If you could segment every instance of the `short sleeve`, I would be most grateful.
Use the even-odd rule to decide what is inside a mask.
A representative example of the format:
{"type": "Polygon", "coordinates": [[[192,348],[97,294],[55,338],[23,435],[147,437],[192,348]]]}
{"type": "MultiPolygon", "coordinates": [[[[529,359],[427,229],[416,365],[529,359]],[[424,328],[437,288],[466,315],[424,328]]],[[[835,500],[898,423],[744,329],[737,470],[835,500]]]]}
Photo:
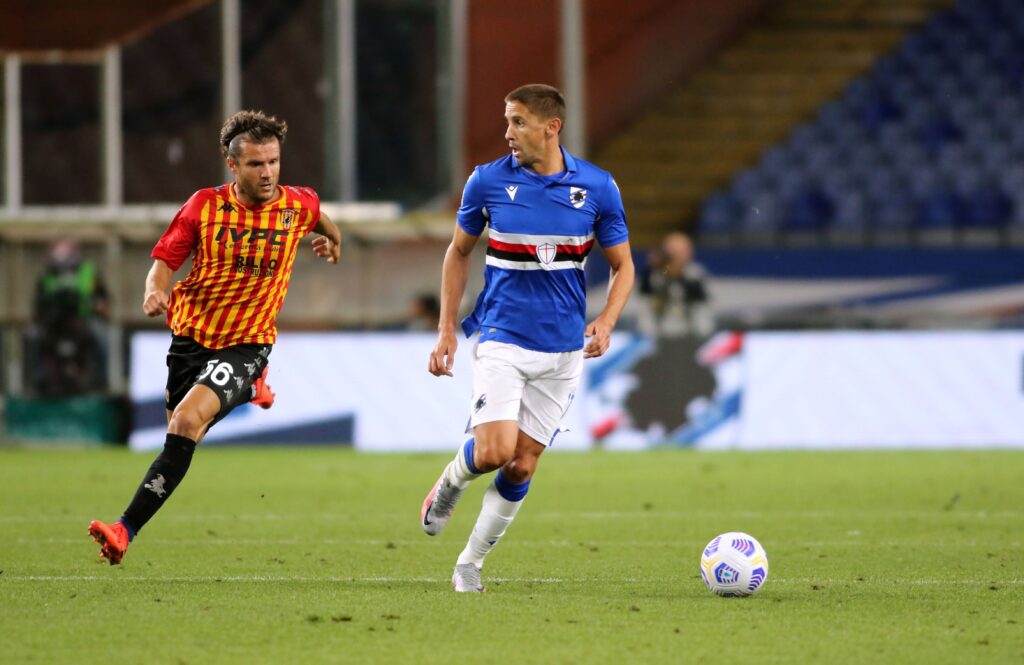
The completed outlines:
{"type": "Polygon", "coordinates": [[[197,208],[201,207],[204,203],[197,203],[198,195],[194,195],[178,212],[151,252],[151,258],[162,260],[173,270],[177,270],[192,253],[197,246],[199,225],[197,208]]]}
{"type": "Polygon", "coordinates": [[[302,187],[297,188],[303,195],[303,203],[307,208],[310,213],[306,230],[307,234],[313,232],[320,220],[320,200],[316,191],[310,187],[302,187]]]}
{"type": "Polygon", "coordinates": [[[628,234],[623,203],[619,188],[609,173],[606,185],[599,200],[600,207],[599,216],[595,224],[595,232],[596,238],[601,247],[610,247],[628,241],[628,234]]]}
{"type": "Polygon", "coordinates": [[[457,222],[462,229],[471,235],[478,236],[482,233],[487,222],[484,198],[484,187],[480,167],[476,167],[466,182],[463,192],[462,199],[457,215],[457,222]]]}

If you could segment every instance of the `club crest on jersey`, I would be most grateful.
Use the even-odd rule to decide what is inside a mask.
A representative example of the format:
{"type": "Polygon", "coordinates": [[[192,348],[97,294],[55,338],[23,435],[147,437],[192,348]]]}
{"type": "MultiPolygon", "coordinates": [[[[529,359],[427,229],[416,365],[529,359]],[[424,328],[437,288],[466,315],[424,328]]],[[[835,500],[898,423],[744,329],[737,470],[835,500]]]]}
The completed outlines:
{"type": "Polygon", "coordinates": [[[573,207],[578,209],[583,207],[586,201],[587,194],[587,190],[576,187],[570,187],[569,194],[569,200],[573,207]]]}
{"type": "Polygon", "coordinates": [[[284,229],[289,230],[297,214],[297,211],[293,209],[286,209],[281,211],[280,218],[282,225],[284,229]]]}
{"type": "Polygon", "coordinates": [[[555,258],[557,251],[557,247],[551,243],[544,243],[536,247],[537,256],[541,263],[546,265],[551,263],[555,258]]]}

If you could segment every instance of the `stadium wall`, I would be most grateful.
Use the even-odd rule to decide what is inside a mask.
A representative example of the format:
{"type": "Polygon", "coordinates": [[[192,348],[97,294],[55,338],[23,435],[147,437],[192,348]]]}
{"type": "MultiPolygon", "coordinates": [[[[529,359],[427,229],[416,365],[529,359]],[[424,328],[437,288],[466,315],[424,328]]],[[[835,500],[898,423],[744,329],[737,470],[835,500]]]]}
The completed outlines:
{"type": "MultiPolygon", "coordinates": [[[[668,443],[706,449],[851,448],[1024,448],[1024,332],[761,332],[720,334],[703,344],[683,338],[659,339],[616,332],[609,354],[587,362],[581,384],[553,448],[571,450],[599,446],[617,449],[643,449],[668,443]]],[[[257,443],[343,444],[370,451],[452,450],[463,438],[471,401],[471,340],[460,343],[452,379],[438,379],[426,373],[426,360],[436,336],[428,333],[283,333],[270,358],[270,378],[279,398],[269,412],[248,405],[235,411],[207,435],[208,444],[257,443]]],[[[155,448],[163,444],[165,428],[163,394],[168,333],[144,333],[133,337],[131,394],[135,412],[132,448],[155,448]]]]}

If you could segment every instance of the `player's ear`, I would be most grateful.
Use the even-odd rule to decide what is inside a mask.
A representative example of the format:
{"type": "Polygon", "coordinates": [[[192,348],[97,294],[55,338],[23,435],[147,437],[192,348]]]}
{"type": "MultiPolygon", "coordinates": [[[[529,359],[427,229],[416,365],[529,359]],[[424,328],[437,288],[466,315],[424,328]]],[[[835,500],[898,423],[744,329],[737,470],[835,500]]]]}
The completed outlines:
{"type": "Polygon", "coordinates": [[[548,129],[551,136],[557,136],[560,134],[562,127],[562,120],[556,117],[552,118],[548,121],[548,129]]]}

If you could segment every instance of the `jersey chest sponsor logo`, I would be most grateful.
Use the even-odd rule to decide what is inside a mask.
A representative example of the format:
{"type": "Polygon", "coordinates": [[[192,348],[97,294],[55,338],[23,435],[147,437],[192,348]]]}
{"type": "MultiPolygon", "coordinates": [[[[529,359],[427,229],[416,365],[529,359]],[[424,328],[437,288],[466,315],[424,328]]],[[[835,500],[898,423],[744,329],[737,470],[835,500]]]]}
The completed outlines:
{"type": "Polygon", "coordinates": [[[236,256],[234,263],[235,273],[258,277],[273,277],[277,271],[279,264],[279,259],[266,259],[258,262],[254,257],[241,256],[236,256]]]}
{"type": "Polygon", "coordinates": [[[506,187],[505,186],[505,190],[508,194],[510,200],[514,201],[516,194],[518,190],[518,186],[511,185],[506,187]]]}
{"type": "Polygon", "coordinates": [[[254,245],[264,241],[271,246],[284,246],[288,235],[287,227],[283,229],[240,229],[224,226],[219,229],[215,237],[218,242],[229,247],[237,245],[254,245]]]}

